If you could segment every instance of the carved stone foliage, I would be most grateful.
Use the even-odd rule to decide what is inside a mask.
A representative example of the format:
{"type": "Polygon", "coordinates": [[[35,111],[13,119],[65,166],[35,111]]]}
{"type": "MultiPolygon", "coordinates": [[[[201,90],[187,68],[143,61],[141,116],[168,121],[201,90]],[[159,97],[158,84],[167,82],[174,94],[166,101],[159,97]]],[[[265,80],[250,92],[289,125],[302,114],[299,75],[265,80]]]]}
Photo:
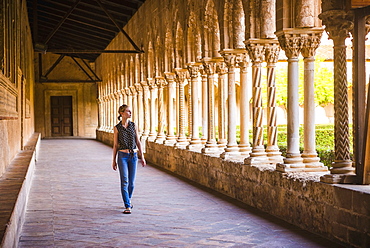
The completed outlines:
{"type": "Polygon", "coordinates": [[[303,56],[307,58],[308,57],[312,57],[314,56],[316,51],[320,44],[322,35],[322,32],[318,32],[318,33],[309,34],[308,36],[303,36],[302,39],[302,49],[301,51],[303,56]]]}
{"type": "Polygon", "coordinates": [[[298,34],[285,34],[278,36],[278,39],[281,47],[285,52],[287,57],[290,58],[298,57],[300,52],[302,43],[301,36],[298,34]]]}
{"type": "Polygon", "coordinates": [[[327,26],[326,27],[325,29],[330,39],[333,39],[334,42],[339,39],[343,39],[349,37],[349,33],[353,28],[353,17],[351,14],[351,12],[347,12],[343,10],[331,10],[329,11],[323,12],[323,13],[319,15],[319,17],[322,21],[323,25],[327,26]]]}

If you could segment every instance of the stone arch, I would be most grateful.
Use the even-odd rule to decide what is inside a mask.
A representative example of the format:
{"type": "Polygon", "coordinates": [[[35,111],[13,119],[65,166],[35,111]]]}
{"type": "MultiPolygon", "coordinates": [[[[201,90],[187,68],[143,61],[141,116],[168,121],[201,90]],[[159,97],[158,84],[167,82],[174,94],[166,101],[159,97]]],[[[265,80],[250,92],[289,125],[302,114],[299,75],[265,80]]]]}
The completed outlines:
{"type": "Polygon", "coordinates": [[[147,64],[146,62],[147,68],[147,76],[148,78],[152,78],[154,74],[154,67],[153,69],[154,61],[154,54],[152,42],[149,40],[148,44],[147,53],[147,64]]]}
{"type": "Polygon", "coordinates": [[[233,29],[233,48],[245,48],[244,42],[245,38],[245,17],[241,0],[234,0],[234,4],[232,14],[233,21],[232,19],[233,29]]]}
{"type": "Polygon", "coordinates": [[[164,72],[169,72],[173,70],[171,69],[175,67],[174,63],[173,44],[173,40],[172,33],[168,27],[166,30],[165,36],[165,40],[164,59],[164,72]]]}
{"type": "Polygon", "coordinates": [[[223,48],[226,49],[232,48],[233,33],[232,30],[232,5],[231,0],[227,0],[224,5],[224,9],[223,28],[223,48]]]}
{"type": "Polygon", "coordinates": [[[218,57],[221,55],[219,54],[220,48],[220,35],[217,11],[216,12],[215,5],[213,1],[214,0],[208,0],[207,4],[206,5],[204,16],[204,31],[203,48],[204,48],[203,52],[204,57],[218,57]]]}
{"type": "Polygon", "coordinates": [[[183,29],[178,21],[176,28],[176,32],[175,47],[175,68],[183,68],[184,64],[184,49],[183,32],[184,34],[183,29]]]}
{"type": "Polygon", "coordinates": [[[200,35],[199,26],[197,22],[196,14],[192,11],[191,11],[189,16],[188,23],[187,28],[188,26],[187,33],[187,58],[188,62],[197,62],[201,60],[202,56],[201,39],[200,35]]]}

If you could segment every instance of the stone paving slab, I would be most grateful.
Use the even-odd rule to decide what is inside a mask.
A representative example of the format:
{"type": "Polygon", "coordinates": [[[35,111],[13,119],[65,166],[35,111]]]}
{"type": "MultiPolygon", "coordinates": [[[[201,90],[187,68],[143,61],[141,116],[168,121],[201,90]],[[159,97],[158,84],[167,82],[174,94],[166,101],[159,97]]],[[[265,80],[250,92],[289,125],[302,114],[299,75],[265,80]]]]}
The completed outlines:
{"type": "Polygon", "coordinates": [[[252,208],[247,207],[240,203],[180,179],[149,165],[145,168],[139,167],[133,201],[134,207],[131,215],[122,214],[123,205],[120,193],[118,172],[111,170],[112,148],[97,141],[78,139],[57,139],[53,140],[42,140],[27,209],[26,217],[18,247],[171,247],[295,247],[342,247],[337,244],[302,230],[252,208]]]}

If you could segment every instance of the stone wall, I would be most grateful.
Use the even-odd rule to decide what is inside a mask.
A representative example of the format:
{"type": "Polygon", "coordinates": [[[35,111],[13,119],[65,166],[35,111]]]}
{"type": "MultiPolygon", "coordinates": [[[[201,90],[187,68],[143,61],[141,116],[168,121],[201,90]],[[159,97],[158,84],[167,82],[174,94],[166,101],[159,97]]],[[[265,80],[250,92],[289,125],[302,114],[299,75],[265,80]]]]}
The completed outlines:
{"type": "Polygon", "coordinates": [[[35,87],[35,94],[36,98],[35,107],[35,128],[37,132],[41,133],[42,137],[51,137],[50,96],[72,96],[72,107],[73,129],[73,136],[79,137],[92,138],[96,138],[96,130],[98,123],[98,113],[96,100],[97,96],[96,83],[37,83],[35,87]]]}
{"type": "Polygon", "coordinates": [[[0,8],[2,12],[0,16],[0,33],[1,37],[0,46],[0,139],[0,178],[11,166],[11,162],[19,151],[23,150],[26,143],[34,132],[34,114],[33,110],[34,98],[33,89],[34,85],[33,62],[34,57],[31,33],[27,18],[26,1],[20,0],[9,1],[5,9],[5,1],[0,1],[0,8]],[[13,19],[8,18],[9,13],[18,13],[13,19]],[[10,19],[13,23],[8,23],[10,19]]]}
{"type": "Polygon", "coordinates": [[[304,229],[341,243],[349,244],[354,247],[370,247],[370,186],[356,185],[341,185],[320,183],[319,174],[295,173],[288,174],[275,171],[274,167],[262,166],[264,167],[247,166],[240,162],[227,161],[217,157],[208,156],[199,153],[151,142],[146,143],[146,160],[150,163],[233,198],[275,216],[304,229]]]}

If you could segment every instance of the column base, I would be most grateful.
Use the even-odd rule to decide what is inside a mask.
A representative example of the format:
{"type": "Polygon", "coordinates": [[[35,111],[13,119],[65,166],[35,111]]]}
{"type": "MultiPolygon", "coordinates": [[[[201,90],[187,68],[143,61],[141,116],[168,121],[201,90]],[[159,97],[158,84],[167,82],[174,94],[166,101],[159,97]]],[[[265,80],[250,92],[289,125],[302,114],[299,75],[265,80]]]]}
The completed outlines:
{"type": "Polygon", "coordinates": [[[172,137],[167,137],[163,144],[170,146],[172,146],[177,142],[176,139],[175,135],[172,139],[172,137]]]}
{"type": "Polygon", "coordinates": [[[207,138],[201,138],[201,142],[204,146],[207,142],[207,138]]]}
{"type": "Polygon", "coordinates": [[[291,154],[287,154],[287,157],[283,159],[283,163],[277,163],[276,166],[276,170],[282,172],[304,172],[305,166],[305,165],[301,156],[300,153],[289,153],[291,154]]]}
{"type": "Polygon", "coordinates": [[[283,163],[284,157],[280,155],[282,154],[280,152],[277,154],[273,154],[269,153],[268,152],[267,157],[270,163],[275,164],[279,163],[283,163]]]}
{"type": "Polygon", "coordinates": [[[252,150],[250,146],[246,145],[240,145],[239,143],[239,151],[242,156],[247,157],[250,155],[251,151],[252,150]]]}
{"type": "Polygon", "coordinates": [[[160,134],[158,134],[154,142],[158,144],[163,144],[166,139],[166,137],[164,133],[160,134]]]}
{"type": "Polygon", "coordinates": [[[150,133],[147,140],[151,142],[154,142],[155,141],[157,137],[156,133],[150,133]]]}
{"type": "Polygon", "coordinates": [[[236,151],[238,152],[224,152],[220,154],[220,158],[227,160],[227,159],[238,160],[243,160],[243,157],[242,157],[240,152],[236,151]]]}
{"type": "Polygon", "coordinates": [[[207,141],[204,147],[201,149],[201,153],[211,155],[217,155],[217,156],[223,152],[224,150],[219,148],[217,143],[213,140],[214,141],[207,141]]]}
{"type": "Polygon", "coordinates": [[[327,174],[320,177],[320,182],[322,182],[332,184],[339,184],[337,183],[346,184],[352,184],[357,182],[357,178],[355,174],[327,174]]]}
{"type": "Polygon", "coordinates": [[[176,142],[174,146],[177,148],[182,149],[186,149],[186,147],[189,143],[188,139],[184,136],[185,137],[179,137],[179,138],[176,142]]]}
{"type": "Polygon", "coordinates": [[[200,141],[199,139],[198,142],[195,142],[194,140],[190,142],[191,143],[187,145],[186,148],[187,150],[201,152],[201,150],[204,146],[200,141]]]}
{"type": "Polygon", "coordinates": [[[353,162],[350,160],[335,160],[332,164],[332,169],[330,169],[331,173],[332,174],[353,174],[355,173],[355,169],[356,168],[352,167],[353,162]]]}
{"type": "Polygon", "coordinates": [[[223,150],[224,149],[227,147],[227,140],[219,140],[217,143],[218,148],[223,150]]]}
{"type": "Polygon", "coordinates": [[[267,156],[251,156],[244,159],[244,164],[247,165],[252,166],[265,165],[269,165],[270,163],[269,158],[268,160],[267,156]]]}

